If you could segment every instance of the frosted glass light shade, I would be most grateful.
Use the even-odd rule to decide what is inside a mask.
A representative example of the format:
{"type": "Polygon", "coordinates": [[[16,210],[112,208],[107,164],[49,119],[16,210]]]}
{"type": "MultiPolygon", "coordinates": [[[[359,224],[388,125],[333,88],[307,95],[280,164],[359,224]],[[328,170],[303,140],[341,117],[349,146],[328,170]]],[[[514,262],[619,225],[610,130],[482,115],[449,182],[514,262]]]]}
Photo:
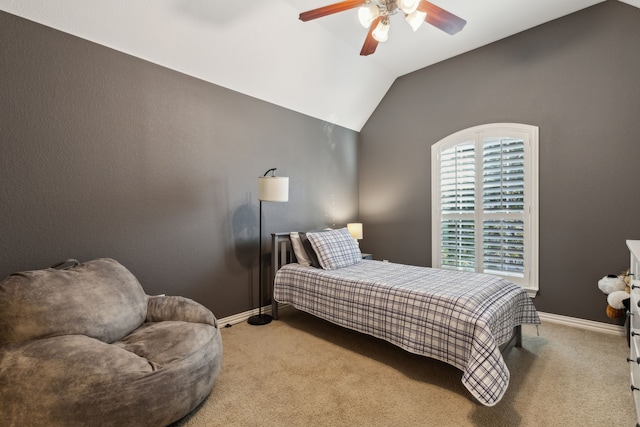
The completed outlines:
{"type": "Polygon", "coordinates": [[[363,224],[361,223],[348,223],[347,226],[348,230],[353,238],[357,240],[363,239],[363,224]]]}
{"type": "Polygon", "coordinates": [[[360,24],[365,28],[369,28],[371,24],[379,15],[379,9],[377,5],[370,5],[366,6],[361,6],[358,11],[358,16],[360,24]]]}
{"type": "Polygon", "coordinates": [[[281,202],[288,202],[289,177],[262,176],[258,178],[258,199],[262,201],[281,202]]]}
{"type": "Polygon", "coordinates": [[[417,29],[421,26],[425,19],[427,14],[423,12],[417,10],[412,13],[407,15],[406,15],[405,19],[409,24],[413,30],[413,31],[417,31],[417,29]]]}
{"type": "Polygon", "coordinates": [[[417,8],[421,0],[400,0],[396,3],[400,9],[407,14],[410,14],[414,12],[417,8]]]}
{"type": "Polygon", "coordinates": [[[389,24],[388,19],[387,19],[380,21],[374,30],[373,29],[372,35],[375,40],[379,42],[384,42],[388,40],[389,24]]]}

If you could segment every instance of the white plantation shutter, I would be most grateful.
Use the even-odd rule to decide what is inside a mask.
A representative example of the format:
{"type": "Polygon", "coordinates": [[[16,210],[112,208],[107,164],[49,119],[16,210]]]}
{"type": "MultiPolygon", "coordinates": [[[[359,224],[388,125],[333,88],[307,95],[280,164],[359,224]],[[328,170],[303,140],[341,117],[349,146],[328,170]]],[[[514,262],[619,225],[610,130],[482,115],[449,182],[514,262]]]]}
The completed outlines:
{"type": "Polygon", "coordinates": [[[448,212],[454,212],[473,211],[475,206],[475,148],[473,142],[456,145],[456,146],[442,152],[441,161],[441,202],[442,210],[448,212]]]}
{"type": "Polygon", "coordinates": [[[524,143],[523,139],[507,138],[486,138],[483,142],[483,155],[482,159],[483,171],[483,206],[485,211],[500,212],[522,212],[524,208],[524,143]]]}
{"type": "Polygon", "coordinates": [[[525,159],[524,140],[520,138],[484,138],[482,142],[483,150],[482,159],[483,185],[482,189],[483,221],[482,229],[483,237],[483,272],[487,273],[502,274],[519,277],[524,277],[525,271],[524,261],[525,185],[525,159]]]}
{"type": "Polygon", "coordinates": [[[537,290],[538,249],[537,182],[537,128],[529,125],[498,124],[475,127],[455,134],[432,146],[433,266],[437,267],[502,275],[530,290],[537,290]]]}
{"type": "Polygon", "coordinates": [[[441,223],[442,235],[442,268],[453,268],[468,271],[475,271],[476,266],[475,255],[475,225],[473,219],[469,220],[451,220],[443,219],[441,223]]]}
{"type": "Polygon", "coordinates": [[[524,277],[524,220],[485,220],[483,223],[483,272],[488,273],[497,274],[512,275],[518,277],[524,277]]]}
{"type": "Polygon", "coordinates": [[[476,165],[474,141],[456,145],[442,152],[440,160],[440,192],[441,208],[443,213],[441,225],[442,259],[442,267],[453,268],[469,271],[475,271],[475,226],[474,222],[475,200],[475,171],[476,165]]]}

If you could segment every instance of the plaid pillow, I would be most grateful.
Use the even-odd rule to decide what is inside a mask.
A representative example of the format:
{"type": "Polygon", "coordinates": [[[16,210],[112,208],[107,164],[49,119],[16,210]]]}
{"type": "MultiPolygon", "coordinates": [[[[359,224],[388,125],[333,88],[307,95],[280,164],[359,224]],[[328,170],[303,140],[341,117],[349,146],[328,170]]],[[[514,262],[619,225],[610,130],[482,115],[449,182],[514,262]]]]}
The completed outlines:
{"type": "Polygon", "coordinates": [[[346,227],[341,229],[319,232],[310,232],[306,234],[318,258],[319,263],[322,268],[326,270],[330,270],[348,266],[360,262],[362,258],[360,250],[356,240],[351,235],[346,227]]]}

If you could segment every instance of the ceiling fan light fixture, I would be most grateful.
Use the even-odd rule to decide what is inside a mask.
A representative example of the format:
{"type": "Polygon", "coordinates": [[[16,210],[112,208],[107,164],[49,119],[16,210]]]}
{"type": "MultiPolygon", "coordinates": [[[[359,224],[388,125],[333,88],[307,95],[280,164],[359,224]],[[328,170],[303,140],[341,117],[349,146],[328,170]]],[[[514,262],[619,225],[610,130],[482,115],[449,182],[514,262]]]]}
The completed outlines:
{"type": "Polygon", "coordinates": [[[380,14],[380,10],[378,6],[374,4],[369,4],[371,5],[366,5],[359,8],[358,13],[358,18],[360,23],[364,28],[368,28],[371,24],[380,14]]]}
{"type": "Polygon", "coordinates": [[[387,41],[388,37],[389,29],[389,20],[390,19],[386,18],[381,20],[373,31],[372,36],[375,40],[379,42],[383,42],[387,41]]]}
{"type": "Polygon", "coordinates": [[[415,33],[425,20],[427,14],[418,10],[417,10],[409,14],[407,14],[405,18],[415,33]]]}
{"type": "Polygon", "coordinates": [[[398,7],[406,14],[408,15],[413,13],[417,9],[419,4],[421,0],[399,0],[397,3],[398,7]]]}
{"type": "Polygon", "coordinates": [[[360,56],[368,56],[375,52],[379,42],[385,42],[388,38],[390,17],[398,13],[402,13],[414,32],[425,22],[450,35],[456,34],[465,27],[467,21],[431,3],[427,0],[343,0],[336,3],[327,5],[299,13],[299,19],[304,22],[335,14],[340,12],[358,10],[358,19],[362,26],[368,29],[366,38],[360,52],[360,56]]]}

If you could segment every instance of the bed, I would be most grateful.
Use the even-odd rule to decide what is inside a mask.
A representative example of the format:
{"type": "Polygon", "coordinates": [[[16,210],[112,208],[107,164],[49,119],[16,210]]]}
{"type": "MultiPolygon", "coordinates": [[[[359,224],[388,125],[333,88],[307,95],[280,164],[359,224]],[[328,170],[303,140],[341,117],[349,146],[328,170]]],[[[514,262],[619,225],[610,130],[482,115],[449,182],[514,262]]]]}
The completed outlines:
{"type": "Polygon", "coordinates": [[[286,304],[341,326],[385,340],[407,351],[440,360],[462,370],[462,384],[483,405],[492,406],[499,402],[508,387],[510,374],[503,357],[513,346],[521,346],[521,324],[540,324],[539,317],[530,298],[522,288],[497,276],[406,265],[394,263],[362,259],[357,243],[345,228],[314,233],[276,233],[272,235],[272,273],[273,283],[272,316],[278,319],[278,304],[286,304]]]}

